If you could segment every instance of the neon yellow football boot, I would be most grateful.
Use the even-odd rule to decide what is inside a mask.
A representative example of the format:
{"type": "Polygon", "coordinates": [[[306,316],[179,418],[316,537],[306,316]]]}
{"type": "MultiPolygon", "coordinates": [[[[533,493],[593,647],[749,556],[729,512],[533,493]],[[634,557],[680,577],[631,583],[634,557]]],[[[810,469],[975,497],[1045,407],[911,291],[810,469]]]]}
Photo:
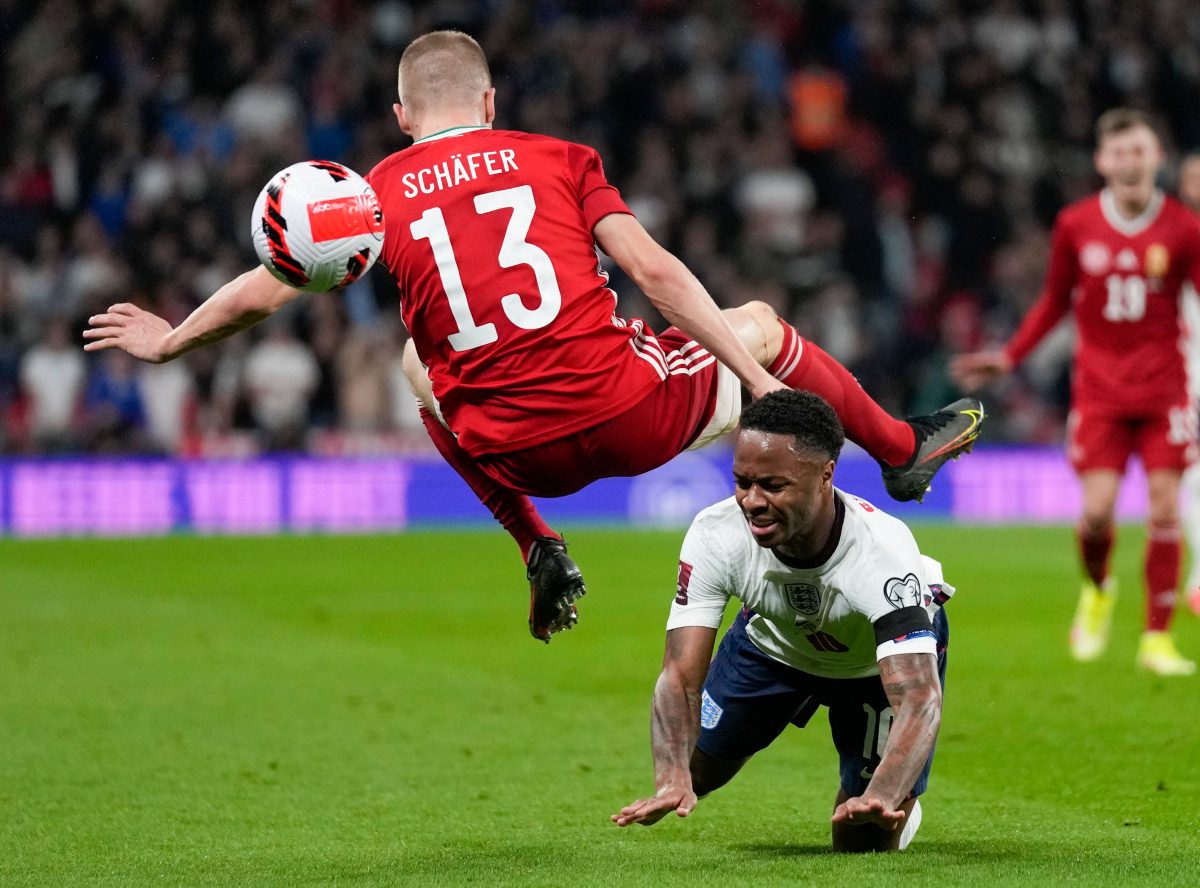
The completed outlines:
{"type": "Polygon", "coordinates": [[[1145,631],[1141,637],[1136,661],[1139,668],[1163,676],[1190,676],[1196,672],[1196,663],[1183,657],[1177,649],[1169,632],[1163,631],[1145,631]]]}
{"type": "Polygon", "coordinates": [[[1117,585],[1115,577],[1105,579],[1102,590],[1089,580],[1085,580],[1070,631],[1070,649],[1073,658],[1080,662],[1090,662],[1100,658],[1107,645],[1113,610],[1117,596],[1117,585]]]}

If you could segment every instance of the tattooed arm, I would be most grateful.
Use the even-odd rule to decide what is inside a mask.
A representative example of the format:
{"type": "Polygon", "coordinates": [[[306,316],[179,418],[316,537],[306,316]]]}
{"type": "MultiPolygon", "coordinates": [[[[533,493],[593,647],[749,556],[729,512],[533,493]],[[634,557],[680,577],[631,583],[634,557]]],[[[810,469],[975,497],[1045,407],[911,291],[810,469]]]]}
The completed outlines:
{"type": "Polygon", "coordinates": [[[833,822],[874,823],[886,829],[897,829],[906,817],[900,809],[930,754],[940,725],[941,707],[941,687],[937,671],[937,659],[932,653],[892,655],[880,660],[880,675],[894,715],[881,761],[862,796],[847,799],[834,811],[833,822]]]}
{"type": "Polygon", "coordinates": [[[700,699],[716,636],[716,629],[694,626],[673,629],[668,632],[663,667],[653,694],[651,729],[656,791],[655,796],[638,800],[610,817],[620,827],[635,823],[651,825],[672,811],[685,818],[695,806],[697,798],[693,789],[689,763],[700,728],[700,699]]]}

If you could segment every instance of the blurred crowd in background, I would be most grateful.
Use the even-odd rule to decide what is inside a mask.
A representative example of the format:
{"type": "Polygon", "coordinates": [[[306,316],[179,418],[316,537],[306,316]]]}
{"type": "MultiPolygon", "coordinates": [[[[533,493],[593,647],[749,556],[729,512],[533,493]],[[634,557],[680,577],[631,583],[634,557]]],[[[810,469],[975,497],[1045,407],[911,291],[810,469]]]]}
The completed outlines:
{"type": "MultiPolygon", "coordinates": [[[[895,414],[926,413],[957,396],[945,369],[950,355],[1005,338],[1038,294],[1054,214],[1098,186],[1091,166],[1094,118],[1112,105],[1131,105],[1155,112],[1171,159],[1200,145],[1200,19],[1184,0],[839,0],[740,0],[352,2],[348,0],[200,4],[164,0],[0,0],[0,451],[12,453],[111,452],[239,453],[294,448],[342,452],[419,445],[425,440],[398,365],[404,339],[389,278],[379,268],[343,292],[304,298],[257,330],[163,366],[142,365],[115,351],[84,354],[79,335],[88,316],[117,301],[134,301],[177,322],[222,284],[253,265],[249,212],[260,187],[282,166],[307,158],[338,159],[363,173],[408,142],[394,121],[396,63],[406,42],[429,29],[455,26],[478,37],[488,54],[497,88],[498,125],[589,143],[605,158],[607,174],[648,229],[692,268],[723,307],[763,299],[854,371],[868,391],[895,414]]],[[[1060,441],[1065,414],[1070,329],[1063,328],[1010,382],[990,393],[990,440],[1060,441]]],[[[630,281],[614,276],[623,314],[661,321],[630,281]]]]}

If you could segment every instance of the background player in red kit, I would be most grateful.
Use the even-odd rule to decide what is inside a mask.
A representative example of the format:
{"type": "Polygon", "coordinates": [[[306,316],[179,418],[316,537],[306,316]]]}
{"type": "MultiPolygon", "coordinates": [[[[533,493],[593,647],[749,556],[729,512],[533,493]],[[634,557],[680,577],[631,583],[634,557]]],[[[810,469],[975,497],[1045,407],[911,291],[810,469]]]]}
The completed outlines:
{"type": "Polygon", "coordinates": [[[1155,187],[1155,177],[1163,159],[1162,148],[1148,117],[1137,111],[1116,108],[1099,117],[1095,166],[1105,181],[1105,189],[1060,211],[1053,232],[1049,265],[1041,297],[1005,348],[960,356],[951,369],[969,391],[1017,366],[1049,331],[1073,308],[1077,331],[1067,455],[1081,478],[1084,510],[1077,534],[1086,578],[1070,637],[1073,657],[1084,662],[1098,658],[1105,648],[1117,586],[1108,567],[1114,536],[1114,513],[1119,484],[1130,454],[1139,454],[1147,472],[1149,491],[1148,543],[1145,554],[1146,622],[1137,658],[1140,666],[1162,674],[1192,675],[1196,665],[1179,654],[1168,631],[1177,595],[1181,558],[1179,506],[1180,478],[1195,450],[1195,424],[1181,346],[1180,291],[1186,281],[1200,282],[1200,228],[1191,212],[1155,187]]]}
{"type": "MultiPolygon", "coordinates": [[[[526,560],[531,589],[530,631],[542,640],[575,622],[574,600],[583,593],[583,581],[559,536],[542,522],[527,495],[565,495],[603,476],[639,474],[730,428],[740,411],[739,379],[755,398],[784,386],[813,390],[836,407],[849,436],[882,462],[888,491],[900,499],[920,498],[940,464],[971,446],[983,417],[981,404],[967,398],[938,413],[908,422],[893,419],[867,396],[848,372],[758,302],[722,313],[690,272],[647,234],[606,179],[594,150],[547,137],[493,129],[494,91],[482,49],[466,34],[442,31],[425,35],[408,46],[400,60],[398,123],[415,143],[381,162],[368,176],[380,199],[386,224],[382,262],[396,281],[404,321],[413,337],[405,366],[426,410],[425,425],[439,450],[516,540],[526,560]],[[597,244],[627,272],[674,327],[660,336],[615,314],[616,300],[598,261],[597,244]]],[[[225,285],[174,330],[162,319],[125,303],[91,319],[87,349],[118,347],[149,361],[164,361],[257,323],[299,294],[260,267],[225,285]]]]}

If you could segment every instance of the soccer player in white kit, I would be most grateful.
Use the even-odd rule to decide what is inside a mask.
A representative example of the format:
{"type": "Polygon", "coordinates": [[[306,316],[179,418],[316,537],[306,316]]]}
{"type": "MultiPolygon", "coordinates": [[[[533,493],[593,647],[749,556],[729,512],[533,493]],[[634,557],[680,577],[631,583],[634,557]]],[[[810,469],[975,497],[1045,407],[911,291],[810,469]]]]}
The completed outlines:
{"type": "Polygon", "coordinates": [[[941,606],[955,591],[942,580],[940,564],[922,555],[908,527],[872,505],[833,487],[833,472],[843,441],[842,427],[829,404],[807,392],[785,391],[771,393],[743,410],[734,453],[735,496],[699,513],[682,546],[677,593],[669,618],[664,665],[652,699],[652,734],[656,795],[630,804],[611,817],[618,825],[653,824],[671,811],[687,817],[699,798],[725,784],[753,754],[769,745],[790,723],[802,728],[821,705],[828,706],[841,777],[832,818],[832,842],[836,851],[894,850],[906,847],[921,820],[918,797],[926,788],[940,717],[949,629],[941,606]],[[732,597],[744,604],[713,658],[711,654],[725,607],[732,597]]]}

